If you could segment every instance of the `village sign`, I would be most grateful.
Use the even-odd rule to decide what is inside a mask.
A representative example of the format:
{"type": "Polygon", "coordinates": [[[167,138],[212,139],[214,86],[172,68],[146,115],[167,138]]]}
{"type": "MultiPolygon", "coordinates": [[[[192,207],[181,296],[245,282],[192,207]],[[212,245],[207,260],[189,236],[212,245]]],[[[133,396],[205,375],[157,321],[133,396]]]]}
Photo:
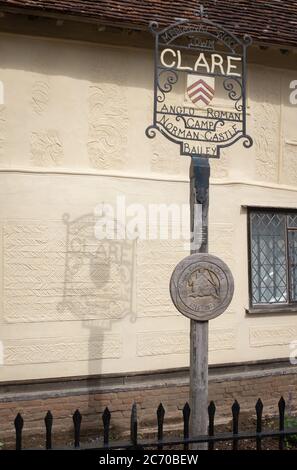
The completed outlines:
{"type": "Polygon", "coordinates": [[[208,225],[210,158],[219,158],[221,150],[234,144],[242,139],[245,148],[251,148],[253,141],[246,131],[246,50],[252,41],[247,35],[240,39],[230,32],[209,20],[201,7],[198,20],[178,19],[175,24],[161,30],[156,22],[150,22],[150,29],[155,38],[153,122],[146,130],[147,137],[154,138],[157,130],[173,143],[179,144],[181,155],[191,156],[190,182],[191,231],[192,235],[191,255],[182,260],[175,268],[170,281],[170,292],[172,300],[177,310],[191,320],[190,343],[190,389],[191,437],[207,434],[208,370],[208,323],[226,310],[232,300],[234,289],[234,280],[229,268],[221,259],[208,254],[208,225]],[[201,217],[197,217],[196,206],[200,206],[201,217]]]}
{"type": "Polygon", "coordinates": [[[150,138],[155,137],[157,130],[170,140],[180,145],[182,155],[198,155],[204,157],[219,158],[221,148],[230,146],[242,138],[244,146],[248,148],[252,145],[252,139],[246,133],[246,50],[251,41],[250,37],[245,36],[242,41],[229,32],[202,16],[198,23],[181,19],[171,26],[159,31],[157,23],[151,22],[150,28],[155,37],[155,65],[153,124],[147,128],[146,134],[150,138]]]}

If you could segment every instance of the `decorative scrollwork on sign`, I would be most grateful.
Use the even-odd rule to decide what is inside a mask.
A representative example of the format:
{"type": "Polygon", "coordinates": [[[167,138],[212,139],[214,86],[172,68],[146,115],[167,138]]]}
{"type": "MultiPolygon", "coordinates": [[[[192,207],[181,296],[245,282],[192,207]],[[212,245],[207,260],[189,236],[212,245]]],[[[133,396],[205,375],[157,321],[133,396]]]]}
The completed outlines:
{"type": "Polygon", "coordinates": [[[145,132],[147,137],[151,139],[156,137],[156,133],[157,127],[153,125],[152,125],[148,127],[145,132]]]}
{"type": "Polygon", "coordinates": [[[252,44],[252,40],[251,36],[245,34],[243,38],[243,41],[246,46],[250,46],[252,44]]]}
{"type": "Polygon", "coordinates": [[[154,21],[151,21],[149,24],[149,28],[150,32],[154,34],[155,33],[156,33],[159,27],[159,26],[158,22],[154,21]]]}
{"type": "Polygon", "coordinates": [[[175,71],[171,70],[162,70],[159,72],[158,79],[158,88],[161,93],[161,96],[159,93],[157,99],[159,103],[161,103],[165,101],[165,94],[171,92],[173,88],[173,85],[177,83],[178,79],[178,75],[175,71]]]}
{"type": "Polygon", "coordinates": [[[224,80],[223,84],[224,88],[228,93],[229,99],[233,101],[235,101],[235,109],[239,112],[243,111],[242,98],[242,86],[240,82],[237,79],[233,78],[228,78],[224,80]],[[235,84],[235,82],[237,85],[237,90],[235,84]]]}
{"type": "Polygon", "coordinates": [[[250,149],[253,145],[253,140],[250,136],[246,135],[248,136],[245,136],[243,142],[243,146],[248,149],[249,147],[250,149]]]}

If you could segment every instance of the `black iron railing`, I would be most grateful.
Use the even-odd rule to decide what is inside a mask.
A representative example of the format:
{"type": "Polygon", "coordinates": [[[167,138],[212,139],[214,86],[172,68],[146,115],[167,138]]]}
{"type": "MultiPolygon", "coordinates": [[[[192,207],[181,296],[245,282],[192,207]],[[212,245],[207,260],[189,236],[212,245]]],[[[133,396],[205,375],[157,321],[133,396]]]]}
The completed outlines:
{"type": "MultiPolygon", "coordinates": [[[[208,450],[214,450],[214,444],[220,442],[231,442],[233,450],[238,450],[239,446],[239,442],[246,439],[255,441],[257,450],[262,450],[262,440],[265,438],[273,438],[278,439],[278,447],[281,451],[285,448],[286,438],[297,435],[297,428],[285,429],[285,401],[282,397],[278,403],[279,426],[277,430],[263,430],[263,404],[260,398],[255,405],[256,417],[256,425],[254,431],[239,431],[240,404],[236,401],[232,404],[232,432],[220,433],[215,433],[215,419],[216,407],[213,401],[209,404],[208,411],[209,422],[208,431],[208,435],[200,436],[190,436],[189,428],[191,411],[188,403],[186,403],[182,411],[183,415],[183,436],[164,438],[165,409],[161,403],[156,411],[157,424],[156,435],[156,439],[148,440],[139,439],[137,411],[137,404],[132,405],[130,432],[130,441],[113,441],[110,439],[111,429],[111,413],[107,407],[102,414],[103,429],[101,444],[81,444],[81,432],[82,416],[78,409],[73,415],[73,422],[74,432],[73,447],[69,446],[63,448],[68,450],[75,449],[85,450],[118,449],[134,450],[145,449],[150,449],[165,450],[169,448],[181,448],[184,450],[190,450],[190,444],[207,443],[208,450]]],[[[45,449],[49,450],[53,448],[53,443],[52,434],[54,419],[52,414],[49,410],[44,418],[45,426],[45,449]]],[[[14,422],[16,435],[16,450],[22,450],[22,445],[24,421],[21,414],[17,414],[14,422]]]]}

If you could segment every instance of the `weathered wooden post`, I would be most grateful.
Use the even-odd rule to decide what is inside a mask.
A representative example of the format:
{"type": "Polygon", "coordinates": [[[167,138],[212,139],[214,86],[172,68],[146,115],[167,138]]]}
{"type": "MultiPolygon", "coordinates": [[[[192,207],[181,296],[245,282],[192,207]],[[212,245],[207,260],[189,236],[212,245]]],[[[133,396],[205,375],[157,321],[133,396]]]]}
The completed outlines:
{"type": "MultiPolygon", "coordinates": [[[[232,145],[242,138],[245,149],[252,146],[252,140],[246,131],[246,50],[252,39],[246,36],[241,40],[230,32],[206,18],[202,8],[198,20],[180,19],[174,24],[160,30],[156,22],[150,23],[150,29],[155,38],[154,98],[153,123],[146,130],[147,137],[154,138],[157,130],[171,141],[180,145],[180,153],[191,157],[190,183],[191,229],[192,235],[191,254],[177,265],[171,277],[170,286],[171,298],[177,310],[191,320],[190,335],[190,379],[191,437],[207,433],[208,370],[208,322],[220,315],[226,310],[232,299],[234,288],[232,273],[223,261],[216,257],[208,254],[208,219],[210,167],[208,158],[219,158],[221,149],[232,145]]],[[[197,445],[193,448],[204,448],[203,444],[197,445]]]]}
{"type": "MultiPolygon", "coordinates": [[[[191,194],[194,194],[194,200],[191,204],[193,235],[192,254],[180,262],[173,272],[170,283],[170,292],[173,303],[180,312],[191,320],[190,333],[190,402],[191,412],[190,429],[191,437],[207,434],[208,369],[208,322],[222,314],[228,307],[232,299],[234,291],[234,283],[232,273],[226,264],[221,259],[200,250],[207,250],[208,218],[208,195],[209,167],[207,162],[198,161],[193,159],[194,173],[199,172],[195,177],[191,178],[191,194]],[[201,185],[197,193],[197,184],[201,185]]],[[[192,445],[192,449],[201,449],[206,448],[204,444],[192,445]]]]}
{"type": "MultiPolygon", "coordinates": [[[[208,384],[208,343],[209,321],[199,322],[192,319],[190,327],[190,397],[191,419],[191,435],[207,434],[207,428],[208,384]]],[[[209,160],[194,156],[191,158],[190,175],[190,197],[191,231],[192,236],[191,245],[191,254],[204,253],[208,253],[208,224],[209,190],[210,167],[209,160]]],[[[205,444],[199,447],[205,448],[205,444]]]]}

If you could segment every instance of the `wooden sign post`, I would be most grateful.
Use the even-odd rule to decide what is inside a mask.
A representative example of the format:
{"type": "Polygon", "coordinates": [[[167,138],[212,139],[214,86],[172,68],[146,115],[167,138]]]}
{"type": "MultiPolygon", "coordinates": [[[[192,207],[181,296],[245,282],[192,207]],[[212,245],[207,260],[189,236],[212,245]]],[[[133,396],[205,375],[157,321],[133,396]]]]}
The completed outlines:
{"type": "MultiPolygon", "coordinates": [[[[207,433],[208,380],[208,343],[209,321],[200,322],[191,319],[190,330],[190,404],[191,411],[190,420],[190,429],[191,435],[202,435],[207,433]]],[[[208,160],[193,156],[191,159],[190,174],[190,201],[191,227],[192,239],[191,254],[202,253],[208,253],[208,220],[209,198],[209,189],[210,167],[208,160]]],[[[198,447],[204,448],[205,444],[198,447]]]]}
{"type": "MultiPolygon", "coordinates": [[[[191,255],[181,261],[176,267],[172,275],[170,283],[170,291],[173,303],[180,312],[191,320],[190,333],[190,403],[191,413],[190,418],[191,436],[205,435],[207,431],[208,376],[208,324],[210,320],[222,314],[231,302],[234,290],[234,283],[231,271],[223,261],[216,257],[208,254],[208,217],[209,195],[209,183],[210,169],[208,160],[193,156],[191,161],[190,182],[191,231],[192,235],[191,255]]],[[[192,448],[205,448],[204,443],[192,448]]]]}
{"type": "MultiPolygon", "coordinates": [[[[153,139],[158,131],[173,143],[179,144],[181,155],[191,156],[190,183],[191,231],[192,235],[191,254],[176,266],[170,282],[170,292],[173,303],[180,312],[191,320],[190,337],[190,381],[191,437],[207,434],[208,372],[208,323],[226,310],[232,299],[234,288],[233,278],[230,270],[222,260],[208,254],[208,225],[210,158],[219,158],[221,149],[228,147],[242,139],[245,148],[251,148],[253,141],[246,131],[246,51],[251,42],[251,38],[246,36],[240,39],[230,32],[208,19],[201,8],[198,20],[178,19],[176,23],[160,30],[157,22],[151,22],[150,29],[155,38],[153,123],[146,129],[146,136],[153,139]]],[[[196,449],[205,445],[195,445],[196,449]]]]}

